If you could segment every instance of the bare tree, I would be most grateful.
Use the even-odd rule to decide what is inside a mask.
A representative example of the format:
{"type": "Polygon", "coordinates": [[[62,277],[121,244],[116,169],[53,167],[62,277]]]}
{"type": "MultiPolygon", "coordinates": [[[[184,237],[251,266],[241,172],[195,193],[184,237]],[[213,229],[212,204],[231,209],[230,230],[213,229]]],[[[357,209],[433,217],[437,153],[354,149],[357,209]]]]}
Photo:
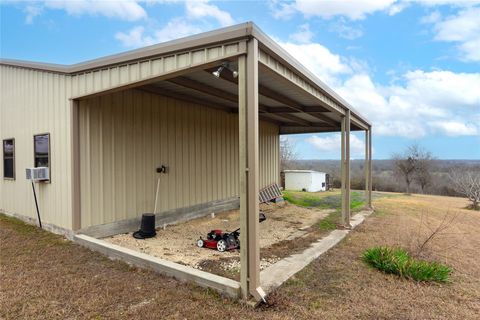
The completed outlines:
{"type": "Polygon", "coordinates": [[[480,170],[468,169],[454,169],[450,172],[449,177],[456,192],[457,192],[467,197],[471,203],[472,201],[471,208],[475,210],[480,210],[480,170]]]}
{"type": "Polygon", "coordinates": [[[421,154],[417,160],[414,177],[415,182],[419,185],[423,194],[425,193],[425,189],[431,184],[432,180],[431,170],[432,170],[433,163],[431,153],[424,151],[419,153],[421,154]]]}
{"type": "Polygon", "coordinates": [[[436,238],[439,238],[449,236],[453,234],[449,229],[453,228],[456,225],[457,221],[460,216],[460,212],[456,212],[450,213],[448,210],[443,217],[442,221],[436,226],[434,221],[430,221],[426,213],[422,212],[421,217],[420,224],[416,241],[416,247],[413,253],[417,256],[420,256],[436,238]],[[423,238],[421,234],[424,227],[426,229],[426,233],[423,238]]]}
{"type": "MultiPolygon", "coordinates": [[[[428,175],[424,172],[429,170],[428,165],[432,158],[431,153],[422,148],[416,144],[415,144],[408,147],[403,154],[395,154],[391,157],[394,161],[395,174],[400,177],[403,178],[406,185],[406,193],[409,195],[411,183],[417,178],[421,176],[417,174],[423,171],[424,182],[428,181],[428,175]]],[[[426,187],[426,183],[422,189],[426,187]]]]}
{"type": "Polygon", "coordinates": [[[297,154],[295,149],[295,145],[292,141],[292,140],[287,137],[281,135],[280,140],[280,146],[279,144],[280,150],[280,161],[281,171],[286,170],[284,169],[289,169],[291,165],[291,162],[297,158],[297,154]]]}

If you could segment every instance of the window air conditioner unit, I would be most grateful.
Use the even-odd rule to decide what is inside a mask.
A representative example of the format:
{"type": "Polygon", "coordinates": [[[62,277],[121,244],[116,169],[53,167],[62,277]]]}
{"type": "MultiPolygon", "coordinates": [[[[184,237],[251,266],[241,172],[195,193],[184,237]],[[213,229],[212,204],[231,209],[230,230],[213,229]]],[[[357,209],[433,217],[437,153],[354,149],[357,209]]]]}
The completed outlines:
{"type": "Polygon", "coordinates": [[[35,168],[26,168],[26,178],[27,180],[38,181],[45,181],[49,180],[49,168],[47,167],[37,167],[35,168]]]}

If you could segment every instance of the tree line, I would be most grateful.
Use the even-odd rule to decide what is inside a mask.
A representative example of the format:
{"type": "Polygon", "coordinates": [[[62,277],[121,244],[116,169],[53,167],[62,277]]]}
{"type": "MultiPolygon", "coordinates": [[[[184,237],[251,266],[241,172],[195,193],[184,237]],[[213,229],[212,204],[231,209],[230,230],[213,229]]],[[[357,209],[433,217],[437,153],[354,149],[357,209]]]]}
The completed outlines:
{"type": "MultiPolygon", "coordinates": [[[[380,160],[373,160],[372,183],[373,190],[379,191],[413,193],[467,197],[471,203],[471,207],[478,210],[480,205],[480,160],[444,160],[438,159],[429,151],[414,143],[401,152],[393,154],[390,159],[380,160]]],[[[280,142],[280,151],[281,169],[306,169],[329,173],[331,178],[331,182],[334,188],[340,188],[340,160],[299,160],[293,143],[284,137],[280,142]]],[[[351,160],[351,189],[365,189],[364,160],[360,160],[351,160]]]]}

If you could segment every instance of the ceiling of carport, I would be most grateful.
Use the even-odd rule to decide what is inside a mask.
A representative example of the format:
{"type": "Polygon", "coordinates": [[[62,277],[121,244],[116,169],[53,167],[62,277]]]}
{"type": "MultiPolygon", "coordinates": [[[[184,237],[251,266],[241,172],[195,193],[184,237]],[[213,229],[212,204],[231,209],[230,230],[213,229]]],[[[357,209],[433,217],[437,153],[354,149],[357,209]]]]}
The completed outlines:
{"type": "MultiPolygon", "coordinates": [[[[261,120],[273,122],[280,126],[280,133],[332,132],[340,131],[340,115],[331,112],[321,105],[318,99],[304,92],[293,84],[285,81],[279,76],[265,68],[259,68],[259,111],[261,120]]],[[[141,87],[139,89],[187,101],[201,104],[231,112],[237,112],[238,104],[238,93],[237,80],[228,69],[222,70],[220,79],[211,74],[217,68],[212,68],[207,70],[194,72],[184,76],[158,82],[141,87]]],[[[360,130],[356,126],[352,125],[351,130],[360,130]]],[[[233,71],[237,67],[231,63],[230,67],[233,71]]]]}

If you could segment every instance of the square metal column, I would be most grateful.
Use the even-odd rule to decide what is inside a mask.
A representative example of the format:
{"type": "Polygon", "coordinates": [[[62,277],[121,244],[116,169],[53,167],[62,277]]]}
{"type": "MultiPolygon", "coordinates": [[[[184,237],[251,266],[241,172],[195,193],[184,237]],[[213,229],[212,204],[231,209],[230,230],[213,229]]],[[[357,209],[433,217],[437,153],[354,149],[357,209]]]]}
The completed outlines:
{"type": "Polygon", "coordinates": [[[259,276],[260,272],[259,223],[259,119],[258,112],[259,108],[258,95],[258,41],[254,38],[247,43],[247,55],[239,57],[238,61],[239,81],[239,144],[240,184],[239,188],[240,198],[240,230],[241,282],[242,294],[245,299],[254,296],[257,300],[263,298],[259,276]]]}
{"type": "Polygon", "coordinates": [[[368,163],[368,205],[371,209],[373,208],[372,203],[372,191],[373,187],[372,170],[372,129],[373,128],[369,127],[368,134],[368,156],[369,154],[368,163]]]}
{"type": "Polygon", "coordinates": [[[342,119],[341,124],[341,187],[342,221],[342,225],[347,228],[351,227],[350,226],[350,124],[350,110],[346,110],[345,115],[342,119]]]}
{"type": "Polygon", "coordinates": [[[366,207],[370,207],[369,198],[369,194],[370,186],[369,188],[370,182],[370,176],[369,172],[370,166],[369,158],[370,160],[369,145],[369,130],[365,130],[365,160],[364,164],[365,182],[365,197],[366,207]]]}

